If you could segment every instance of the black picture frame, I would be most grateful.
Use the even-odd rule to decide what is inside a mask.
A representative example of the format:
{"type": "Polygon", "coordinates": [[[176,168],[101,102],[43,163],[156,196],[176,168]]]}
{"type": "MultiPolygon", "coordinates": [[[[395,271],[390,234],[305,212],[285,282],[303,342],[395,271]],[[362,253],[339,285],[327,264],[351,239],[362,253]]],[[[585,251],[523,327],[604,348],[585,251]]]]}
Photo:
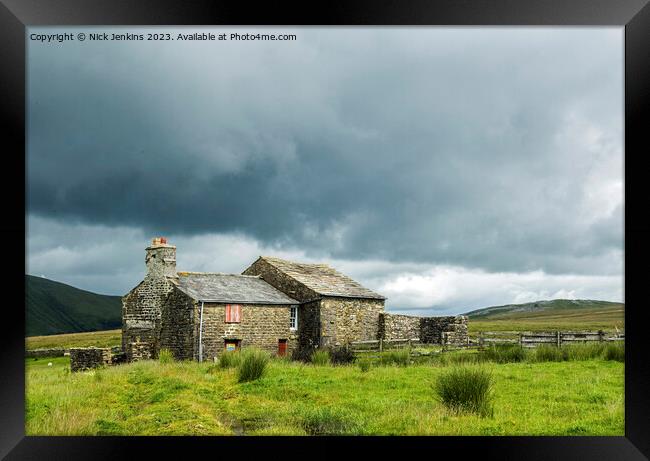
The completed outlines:
{"type": "Polygon", "coordinates": [[[645,219],[649,195],[645,188],[643,158],[648,149],[643,143],[650,104],[650,7],[647,0],[476,0],[412,1],[379,0],[327,2],[266,2],[141,0],[137,1],[61,0],[0,0],[0,111],[2,118],[4,153],[2,160],[4,179],[0,181],[4,208],[1,230],[5,261],[4,327],[0,336],[0,455],[10,459],[128,459],[161,455],[184,455],[201,448],[217,458],[234,457],[245,458],[249,449],[278,450],[280,456],[340,455],[360,448],[381,451],[397,449],[405,456],[419,456],[414,450],[423,450],[423,456],[454,456],[458,454],[503,459],[647,459],[650,454],[650,366],[644,352],[643,289],[649,279],[650,229],[645,219]],[[25,256],[25,187],[20,189],[20,177],[25,178],[25,101],[26,27],[38,25],[427,25],[464,26],[527,25],[552,26],[625,26],[625,322],[626,326],[625,437],[418,437],[302,438],[298,447],[295,439],[279,438],[149,437],[25,437],[24,311],[17,307],[24,304],[24,276],[20,269],[25,256]]]}

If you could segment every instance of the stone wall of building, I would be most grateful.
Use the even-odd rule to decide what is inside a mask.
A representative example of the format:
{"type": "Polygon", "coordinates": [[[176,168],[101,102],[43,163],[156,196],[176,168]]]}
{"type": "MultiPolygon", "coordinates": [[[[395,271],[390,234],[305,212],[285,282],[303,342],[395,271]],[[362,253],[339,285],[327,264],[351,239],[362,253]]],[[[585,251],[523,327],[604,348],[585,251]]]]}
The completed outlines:
{"type": "Polygon", "coordinates": [[[343,345],[355,341],[376,339],[379,323],[379,318],[384,309],[384,300],[375,299],[337,297],[323,297],[320,303],[321,329],[321,346],[326,347],[343,345]]]}
{"type": "Polygon", "coordinates": [[[70,348],[70,367],[73,372],[96,368],[103,366],[111,365],[112,357],[111,348],[102,348],[91,347],[87,348],[70,348]]]}
{"type": "Polygon", "coordinates": [[[321,320],[320,317],[320,300],[309,302],[298,306],[298,324],[299,340],[298,338],[299,347],[310,349],[320,345],[321,320]]]}
{"type": "Polygon", "coordinates": [[[157,357],[159,346],[162,307],[168,294],[174,286],[165,277],[154,275],[146,277],[138,286],[122,298],[122,348],[126,351],[128,344],[134,342],[145,343],[149,345],[151,357],[157,357]]]}
{"type": "Polygon", "coordinates": [[[450,344],[467,344],[468,337],[467,320],[466,316],[419,317],[387,313],[383,313],[379,321],[378,336],[379,339],[408,339],[419,338],[420,342],[425,343],[441,344],[445,343],[450,344]]]}
{"type": "Polygon", "coordinates": [[[290,297],[302,303],[314,300],[320,298],[319,294],[282,272],[272,265],[262,259],[259,259],[243,272],[242,275],[255,275],[260,276],[268,283],[280,291],[286,294],[290,297]]]}
{"type": "Polygon", "coordinates": [[[152,354],[151,344],[147,342],[134,341],[127,344],[125,352],[126,360],[128,362],[134,362],[142,360],[148,360],[154,358],[152,354]]]}
{"type": "Polygon", "coordinates": [[[175,287],[167,297],[161,309],[162,315],[161,321],[160,344],[160,349],[165,348],[170,350],[176,360],[191,360],[198,354],[195,349],[196,343],[194,339],[194,331],[195,317],[197,311],[197,307],[200,308],[200,304],[175,287]]]}
{"type": "MultiPolygon", "coordinates": [[[[241,348],[256,347],[277,355],[279,339],[287,339],[287,355],[291,355],[298,343],[298,332],[290,330],[290,305],[272,305],[242,304],[240,323],[225,323],[225,304],[219,303],[205,303],[203,314],[203,328],[202,332],[203,354],[203,360],[208,361],[223,354],[226,339],[240,340],[241,348]]],[[[198,344],[200,320],[200,303],[195,306],[194,319],[194,341],[196,341],[195,354],[194,358],[198,360],[198,344]]]]}

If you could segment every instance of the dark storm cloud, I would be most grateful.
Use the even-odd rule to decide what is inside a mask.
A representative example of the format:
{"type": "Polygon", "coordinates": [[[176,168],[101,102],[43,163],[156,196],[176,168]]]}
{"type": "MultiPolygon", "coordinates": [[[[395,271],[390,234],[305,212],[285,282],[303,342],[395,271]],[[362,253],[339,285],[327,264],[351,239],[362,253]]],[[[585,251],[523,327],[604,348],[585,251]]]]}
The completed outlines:
{"type": "Polygon", "coordinates": [[[29,43],[28,206],[31,214],[48,218],[144,229],[147,233],[185,235],[238,232],[275,247],[300,248],[308,254],[345,258],[454,264],[500,271],[544,270],[553,273],[621,273],[622,264],[622,35],[620,30],[604,29],[296,29],[297,42],[233,42],[221,43],[143,42],[67,43],[63,46],[29,43]]]}

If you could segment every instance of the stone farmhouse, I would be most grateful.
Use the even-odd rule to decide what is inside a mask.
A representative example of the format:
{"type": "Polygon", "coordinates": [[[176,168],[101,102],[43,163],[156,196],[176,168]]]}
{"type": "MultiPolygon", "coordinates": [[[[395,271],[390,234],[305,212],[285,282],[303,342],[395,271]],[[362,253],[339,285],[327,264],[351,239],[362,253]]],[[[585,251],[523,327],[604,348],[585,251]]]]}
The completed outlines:
{"type": "Polygon", "coordinates": [[[225,351],[254,346],[279,355],[292,354],[296,349],[341,346],[355,341],[397,337],[426,338],[428,342],[442,342],[446,337],[463,343],[467,336],[466,317],[442,317],[422,318],[384,313],[385,298],[325,264],[310,264],[294,262],[272,257],[261,256],[240,274],[182,272],[176,271],[176,247],[167,243],[166,238],[154,238],[151,245],[146,248],[146,273],[144,279],[122,298],[122,347],[127,361],[156,357],[162,348],[169,349],[178,360],[211,360],[225,351]]]}

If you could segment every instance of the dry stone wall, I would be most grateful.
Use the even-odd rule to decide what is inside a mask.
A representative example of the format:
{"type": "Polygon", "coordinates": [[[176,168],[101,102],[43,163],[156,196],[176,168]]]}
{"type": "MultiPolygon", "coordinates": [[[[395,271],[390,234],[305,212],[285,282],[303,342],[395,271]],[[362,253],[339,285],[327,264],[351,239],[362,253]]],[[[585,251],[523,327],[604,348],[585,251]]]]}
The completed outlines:
{"type": "Polygon", "coordinates": [[[56,357],[60,357],[65,355],[65,349],[61,348],[42,348],[40,349],[26,350],[26,357],[29,358],[56,357]]]}
{"type": "Polygon", "coordinates": [[[387,313],[383,313],[380,318],[378,332],[378,339],[408,339],[419,338],[420,342],[424,343],[443,344],[451,344],[460,345],[467,344],[468,341],[467,316],[419,317],[387,313]]]}
{"type": "Polygon", "coordinates": [[[377,339],[384,339],[388,340],[397,339],[409,339],[420,338],[421,334],[420,329],[421,317],[383,313],[379,318],[379,326],[377,332],[377,339]]]}
{"type": "Polygon", "coordinates": [[[87,348],[70,348],[70,367],[73,372],[97,368],[103,366],[111,365],[112,361],[112,355],[111,348],[100,348],[91,347],[87,348]]]}

